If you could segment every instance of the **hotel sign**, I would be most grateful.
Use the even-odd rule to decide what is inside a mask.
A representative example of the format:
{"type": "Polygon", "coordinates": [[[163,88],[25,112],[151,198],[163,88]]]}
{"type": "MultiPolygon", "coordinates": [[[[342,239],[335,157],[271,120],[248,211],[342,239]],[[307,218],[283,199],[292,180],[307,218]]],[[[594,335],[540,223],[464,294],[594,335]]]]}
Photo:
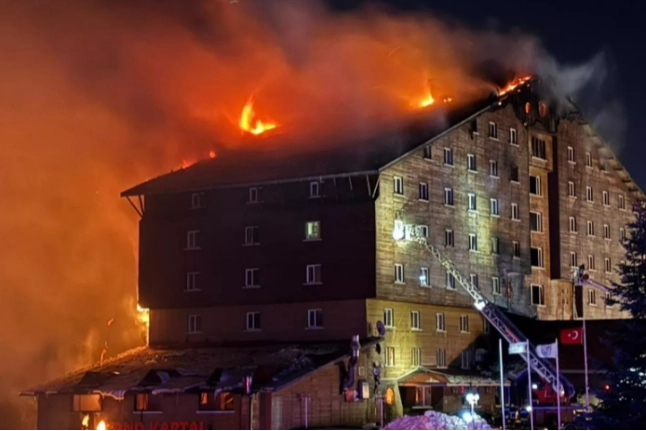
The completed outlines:
{"type": "Polygon", "coordinates": [[[107,424],[107,429],[122,430],[142,430],[146,429],[153,430],[204,430],[204,421],[150,421],[146,422],[140,421],[124,421],[122,422],[111,422],[107,424]]]}

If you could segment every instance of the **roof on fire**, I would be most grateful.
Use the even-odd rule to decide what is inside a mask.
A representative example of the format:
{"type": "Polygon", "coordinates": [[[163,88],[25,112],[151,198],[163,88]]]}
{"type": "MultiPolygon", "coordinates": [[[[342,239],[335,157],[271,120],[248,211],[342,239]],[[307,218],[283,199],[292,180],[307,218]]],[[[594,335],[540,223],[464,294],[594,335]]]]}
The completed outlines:
{"type": "MultiPolygon", "coordinates": [[[[153,178],[122,192],[121,197],[207,190],[216,188],[295,180],[314,180],[329,177],[375,174],[382,168],[432,142],[446,133],[473,119],[488,110],[503,106],[522,92],[540,84],[540,80],[535,78],[499,98],[493,95],[486,99],[468,106],[446,109],[446,105],[422,111],[412,116],[406,124],[379,128],[376,136],[340,143],[332,148],[327,146],[325,151],[316,151],[285,154],[274,150],[269,146],[265,149],[238,149],[219,152],[217,158],[198,162],[186,168],[153,178]]],[[[607,167],[615,172],[628,189],[643,199],[645,195],[606,143],[571,101],[562,101],[563,115],[581,123],[589,140],[603,155],[608,162],[607,167]]]]}
{"type": "MultiPolygon", "coordinates": [[[[149,391],[153,393],[174,393],[195,390],[236,391],[242,390],[244,376],[252,377],[252,390],[257,391],[272,391],[280,389],[325,366],[342,360],[351,354],[349,341],[307,344],[282,344],[248,347],[193,348],[189,349],[158,349],[143,347],[130,350],[100,365],[76,371],[68,375],[23,392],[23,396],[63,393],[95,393],[121,400],[126,392],[149,391]]],[[[377,343],[378,339],[362,340],[362,348],[368,348],[377,343]]]]}

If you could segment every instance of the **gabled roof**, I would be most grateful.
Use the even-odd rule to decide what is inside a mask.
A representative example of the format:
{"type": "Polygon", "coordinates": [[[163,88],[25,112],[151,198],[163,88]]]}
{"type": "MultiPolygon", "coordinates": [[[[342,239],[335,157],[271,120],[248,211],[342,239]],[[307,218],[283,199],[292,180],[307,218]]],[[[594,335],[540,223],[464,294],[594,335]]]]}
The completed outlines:
{"type": "MultiPolygon", "coordinates": [[[[133,349],[100,365],[76,371],[68,375],[23,392],[22,395],[93,393],[120,399],[128,392],[145,391],[155,393],[172,393],[196,390],[235,391],[241,390],[244,375],[253,377],[253,391],[270,391],[277,390],[326,365],[342,360],[350,355],[350,343],[346,341],[335,342],[299,344],[275,344],[262,346],[177,349],[155,349],[147,347],[133,349]]],[[[362,348],[371,348],[377,339],[369,339],[362,342],[362,348]]]]}

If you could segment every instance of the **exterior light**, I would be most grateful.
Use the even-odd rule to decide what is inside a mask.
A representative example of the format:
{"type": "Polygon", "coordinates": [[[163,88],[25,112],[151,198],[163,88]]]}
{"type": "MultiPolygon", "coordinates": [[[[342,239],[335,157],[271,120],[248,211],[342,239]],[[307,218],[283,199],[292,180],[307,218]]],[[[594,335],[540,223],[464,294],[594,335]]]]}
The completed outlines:
{"type": "Polygon", "coordinates": [[[482,311],[486,305],[484,301],[480,300],[478,301],[476,301],[474,305],[475,307],[478,311],[482,311]]]}
{"type": "Polygon", "coordinates": [[[532,386],[532,390],[536,390],[538,389],[538,385],[535,383],[533,383],[532,386]]]}
{"type": "Polygon", "coordinates": [[[479,394],[475,393],[467,393],[466,398],[467,402],[470,404],[471,408],[471,421],[475,417],[474,406],[478,403],[479,399],[479,394]]]}
{"type": "Polygon", "coordinates": [[[402,240],[405,238],[405,227],[403,221],[399,220],[395,220],[394,225],[393,234],[392,232],[393,238],[393,239],[397,241],[402,240]]]}
{"type": "Polygon", "coordinates": [[[526,411],[530,413],[532,412],[532,406],[528,405],[527,407],[526,405],[526,411]]]}
{"type": "Polygon", "coordinates": [[[473,421],[473,417],[471,413],[469,412],[463,412],[461,416],[464,421],[468,423],[473,421]]]}

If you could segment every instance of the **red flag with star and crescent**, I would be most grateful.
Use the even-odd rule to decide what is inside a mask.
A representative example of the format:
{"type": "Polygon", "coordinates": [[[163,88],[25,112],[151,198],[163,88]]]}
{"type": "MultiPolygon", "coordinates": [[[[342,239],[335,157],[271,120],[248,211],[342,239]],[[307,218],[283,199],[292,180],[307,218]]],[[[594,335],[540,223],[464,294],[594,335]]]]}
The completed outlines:
{"type": "Polygon", "coordinates": [[[562,329],[560,333],[560,339],[562,344],[583,344],[583,328],[581,327],[576,328],[562,329]]]}

